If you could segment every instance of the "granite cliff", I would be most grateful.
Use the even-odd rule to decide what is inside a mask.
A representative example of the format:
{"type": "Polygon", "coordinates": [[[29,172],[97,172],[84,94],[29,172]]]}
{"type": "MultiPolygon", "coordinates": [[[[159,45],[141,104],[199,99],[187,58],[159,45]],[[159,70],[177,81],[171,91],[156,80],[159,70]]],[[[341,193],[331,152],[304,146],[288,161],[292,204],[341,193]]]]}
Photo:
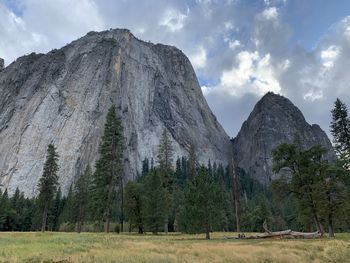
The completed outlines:
{"type": "Polygon", "coordinates": [[[269,185],[270,181],[278,176],[272,172],[272,158],[271,151],[281,143],[297,143],[303,150],[317,144],[323,145],[328,151],[326,158],[330,160],[334,160],[335,154],[331,144],[325,132],[316,124],[311,125],[307,123],[301,111],[286,98],[269,92],[257,103],[248,118],[243,124],[237,136],[233,141],[234,156],[236,165],[244,169],[250,175],[265,185],[269,185]]]}
{"type": "Polygon", "coordinates": [[[209,159],[213,162],[226,163],[231,150],[229,138],[209,108],[203,96],[193,69],[187,57],[176,47],[139,41],[128,30],[116,29],[102,32],[92,32],[60,49],[44,54],[32,54],[21,57],[3,69],[3,60],[0,60],[0,184],[12,194],[17,186],[28,196],[35,196],[38,180],[41,175],[48,143],[54,143],[57,147],[60,158],[59,182],[64,192],[80,174],[89,162],[92,166],[98,157],[98,148],[107,110],[112,104],[116,105],[123,123],[127,149],[125,153],[125,174],[130,180],[140,172],[142,160],[147,157],[156,159],[158,143],[163,129],[167,129],[172,139],[176,157],[186,155],[191,144],[195,146],[200,163],[207,163],[209,159]]]}

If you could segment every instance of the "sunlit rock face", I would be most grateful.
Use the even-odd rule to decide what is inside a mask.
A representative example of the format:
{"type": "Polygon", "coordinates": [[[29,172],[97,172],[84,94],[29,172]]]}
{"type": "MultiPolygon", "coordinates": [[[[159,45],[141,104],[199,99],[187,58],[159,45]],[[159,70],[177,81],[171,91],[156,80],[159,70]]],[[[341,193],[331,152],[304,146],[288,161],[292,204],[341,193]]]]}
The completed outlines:
{"type": "Polygon", "coordinates": [[[48,144],[55,143],[59,156],[59,182],[65,193],[89,163],[92,167],[98,157],[98,148],[108,108],[115,103],[122,120],[126,139],[125,164],[125,176],[129,179],[135,178],[140,171],[142,160],[147,157],[156,159],[159,140],[163,129],[167,129],[172,139],[175,152],[174,158],[186,155],[191,144],[195,146],[200,163],[207,163],[209,159],[218,163],[226,163],[230,153],[230,143],[229,138],[209,108],[203,96],[193,69],[187,57],[175,47],[139,41],[127,30],[116,29],[102,32],[90,32],[85,36],[58,50],[53,50],[47,54],[32,54],[19,58],[13,63],[0,71],[0,183],[12,193],[18,187],[28,196],[37,195],[37,185],[42,172],[48,144]]]}
{"type": "Polygon", "coordinates": [[[297,143],[303,150],[317,144],[321,144],[329,150],[325,158],[331,160],[335,160],[335,154],[331,144],[325,133],[317,124],[309,125],[301,112],[291,101],[284,97],[270,92],[265,95],[255,106],[248,119],[244,122],[238,135],[233,141],[234,154],[236,165],[242,168],[253,177],[260,181],[263,185],[267,185],[279,175],[272,173],[272,150],[282,143],[297,143]]]}

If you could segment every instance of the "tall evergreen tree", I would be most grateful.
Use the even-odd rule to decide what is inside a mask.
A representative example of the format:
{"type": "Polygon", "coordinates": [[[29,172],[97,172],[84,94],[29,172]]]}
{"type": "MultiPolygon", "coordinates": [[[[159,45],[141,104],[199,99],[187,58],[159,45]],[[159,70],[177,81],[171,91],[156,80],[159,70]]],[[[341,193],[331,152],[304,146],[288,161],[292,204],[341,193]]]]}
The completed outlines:
{"type": "Polygon", "coordinates": [[[62,196],[61,188],[59,187],[56,193],[50,213],[50,221],[51,229],[54,231],[58,231],[59,229],[59,219],[63,209],[62,196]]]}
{"type": "Polygon", "coordinates": [[[63,199],[62,203],[62,211],[59,218],[59,222],[60,224],[63,223],[67,224],[69,226],[69,230],[72,230],[74,221],[75,204],[73,203],[75,202],[73,192],[73,186],[71,185],[68,192],[67,196],[63,199]]]}
{"type": "Polygon", "coordinates": [[[58,178],[57,173],[59,168],[58,165],[58,155],[55,147],[53,144],[49,144],[47,151],[47,155],[42,176],[39,181],[38,187],[39,193],[38,202],[39,200],[39,205],[42,216],[41,231],[45,232],[47,225],[47,220],[48,214],[58,183],[58,178]]]}
{"type": "Polygon", "coordinates": [[[144,186],[144,205],[143,214],[146,226],[151,232],[155,234],[160,231],[161,226],[163,226],[165,221],[167,217],[167,212],[166,201],[167,203],[166,196],[167,194],[163,186],[161,178],[159,174],[159,170],[155,169],[148,174],[145,179],[144,186]]]}
{"type": "Polygon", "coordinates": [[[166,211],[165,213],[164,232],[167,233],[168,231],[170,215],[173,208],[173,192],[174,174],[172,166],[173,158],[173,149],[170,137],[166,129],[164,129],[162,135],[158,149],[159,174],[166,194],[166,199],[164,211],[166,211]]]}
{"type": "Polygon", "coordinates": [[[196,175],[197,171],[197,160],[196,151],[194,145],[191,145],[189,150],[188,161],[187,168],[187,172],[188,180],[192,180],[196,175]]]}
{"type": "Polygon", "coordinates": [[[0,228],[4,231],[11,231],[12,229],[12,216],[11,218],[12,210],[11,203],[9,198],[7,189],[5,189],[1,199],[1,205],[2,211],[0,211],[0,228]]]}
{"type": "Polygon", "coordinates": [[[110,224],[112,213],[112,207],[113,199],[117,186],[121,182],[123,174],[123,157],[124,143],[123,130],[121,120],[117,115],[115,106],[112,106],[109,110],[107,114],[103,137],[100,146],[100,158],[97,162],[93,180],[93,190],[94,214],[98,220],[103,220],[105,232],[108,233],[110,229],[110,224]]]}
{"type": "Polygon", "coordinates": [[[88,204],[89,196],[89,192],[92,176],[92,174],[90,166],[88,165],[83,173],[79,178],[76,183],[74,187],[73,196],[74,194],[73,200],[74,198],[74,220],[76,224],[76,230],[79,234],[82,230],[82,226],[86,218],[88,204]]]}
{"type": "Polygon", "coordinates": [[[129,222],[131,225],[137,227],[138,231],[139,234],[143,234],[144,230],[144,220],[142,210],[143,206],[142,197],[142,187],[140,183],[136,182],[130,182],[132,181],[128,182],[125,188],[125,200],[126,204],[125,206],[127,217],[128,215],[129,222]]]}
{"type": "Polygon", "coordinates": [[[158,147],[158,161],[161,172],[167,172],[172,170],[173,153],[173,149],[170,137],[166,129],[164,129],[161,137],[159,146],[158,147]]]}
{"type": "Polygon", "coordinates": [[[206,235],[206,239],[210,239],[210,232],[213,225],[221,219],[223,209],[222,204],[224,203],[222,199],[223,196],[218,185],[214,180],[213,177],[210,177],[206,168],[201,167],[198,173],[187,185],[184,194],[183,204],[180,216],[180,224],[185,232],[202,232],[204,231],[206,235]]]}
{"type": "Polygon", "coordinates": [[[141,175],[144,176],[148,173],[150,169],[149,166],[149,159],[147,158],[145,158],[142,163],[142,171],[141,175]]]}
{"type": "Polygon", "coordinates": [[[338,156],[344,163],[347,168],[350,168],[350,122],[346,105],[338,98],[337,99],[334,104],[334,107],[331,112],[332,114],[331,128],[331,132],[333,136],[334,147],[338,156]]]}

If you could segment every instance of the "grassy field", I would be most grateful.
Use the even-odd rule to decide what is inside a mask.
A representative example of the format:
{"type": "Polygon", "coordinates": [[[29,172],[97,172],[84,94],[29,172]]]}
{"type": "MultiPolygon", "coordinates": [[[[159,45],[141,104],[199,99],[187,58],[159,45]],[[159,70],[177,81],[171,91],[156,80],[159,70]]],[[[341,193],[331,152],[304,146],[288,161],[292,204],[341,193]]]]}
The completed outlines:
{"type": "MultiPolygon", "coordinates": [[[[184,235],[180,234],[162,235],[147,235],[141,236],[134,234],[106,234],[85,233],[81,234],[71,233],[0,233],[0,262],[87,262],[121,262],[125,263],[132,262],[238,262],[281,262],[285,263],[292,262],[350,262],[350,234],[338,234],[336,239],[300,240],[231,240],[224,239],[224,233],[214,233],[212,241],[203,240],[204,235],[184,235]]],[[[232,233],[229,235],[237,235],[232,233]]]]}

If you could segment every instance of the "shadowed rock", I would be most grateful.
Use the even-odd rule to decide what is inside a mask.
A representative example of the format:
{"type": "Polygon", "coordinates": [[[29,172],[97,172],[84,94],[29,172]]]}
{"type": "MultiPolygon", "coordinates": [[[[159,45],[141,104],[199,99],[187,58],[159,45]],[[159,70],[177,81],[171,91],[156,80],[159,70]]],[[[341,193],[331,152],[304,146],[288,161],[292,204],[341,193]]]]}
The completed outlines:
{"type": "Polygon", "coordinates": [[[335,160],[335,154],[331,144],[325,132],[316,124],[310,125],[307,123],[301,111],[286,98],[269,92],[255,105],[254,109],[242,126],[240,131],[237,136],[233,141],[234,154],[236,165],[242,168],[248,173],[265,185],[268,185],[272,179],[276,178],[277,175],[272,172],[272,150],[282,143],[297,143],[303,150],[317,144],[321,144],[328,149],[326,159],[335,160]]]}

